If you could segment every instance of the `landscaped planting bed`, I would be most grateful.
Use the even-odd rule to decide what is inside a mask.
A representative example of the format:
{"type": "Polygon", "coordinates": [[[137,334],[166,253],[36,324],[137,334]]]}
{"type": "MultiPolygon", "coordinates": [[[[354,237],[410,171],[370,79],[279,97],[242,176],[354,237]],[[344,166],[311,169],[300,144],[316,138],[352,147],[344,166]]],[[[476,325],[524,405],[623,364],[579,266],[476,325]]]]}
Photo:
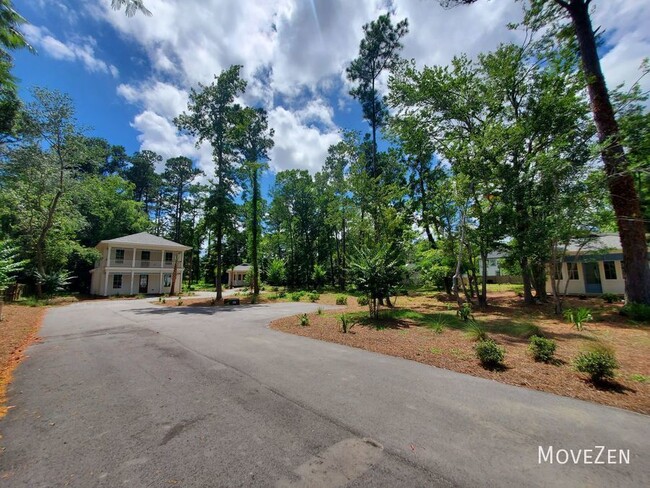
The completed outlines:
{"type": "Polygon", "coordinates": [[[476,357],[475,342],[465,330],[465,324],[455,314],[454,305],[433,296],[399,297],[394,310],[382,309],[382,318],[374,323],[367,319],[367,308],[359,307],[351,296],[346,310],[326,311],[309,315],[309,326],[301,326],[298,316],[287,317],[273,322],[271,328],[281,331],[400,357],[439,367],[503,382],[650,414],[650,329],[647,324],[633,323],[618,314],[619,305],[606,303],[600,299],[570,300],[566,307],[590,307],[594,320],[584,325],[584,331],[578,331],[562,317],[554,315],[550,304],[525,306],[514,293],[504,292],[490,296],[490,307],[484,312],[474,311],[476,321],[498,345],[506,349],[502,368],[485,369],[476,357]],[[613,349],[620,366],[613,381],[595,386],[587,375],[576,372],[573,359],[592,344],[603,344],[613,349]],[[535,333],[556,341],[557,346],[553,360],[547,363],[535,361],[529,349],[530,337],[535,333]],[[348,333],[342,333],[340,319],[342,313],[356,323],[348,333]]]}

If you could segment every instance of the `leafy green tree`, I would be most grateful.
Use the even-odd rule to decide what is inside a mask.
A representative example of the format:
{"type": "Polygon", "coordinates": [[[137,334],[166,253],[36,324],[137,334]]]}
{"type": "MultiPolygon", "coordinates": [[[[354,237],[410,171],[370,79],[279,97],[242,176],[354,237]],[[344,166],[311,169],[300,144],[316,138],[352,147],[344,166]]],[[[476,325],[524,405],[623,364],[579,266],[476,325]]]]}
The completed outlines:
{"type": "Polygon", "coordinates": [[[147,150],[134,153],[129,159],[130,167],[125,170],[125,178],[134,184],[134,196],[137,201],[144,203],[145,212],[149,214],[152,205],[156,199],[159,193],[160,179],[156,172],[156,166],[162,162],[162,157],[153,151],[147,150]]]}
{"type": "Polygon", "coordinates": [[[259,266],[259,243],[261,235],[261,204],[260,173],[267,169],[268,152],[273,146],[273,139],[274,131],[268,127],[268,116],[265,110],[260,108],[256,109],[246,107],[240,111],[240,118],[236,127],[236,146],[243,160],[242,172],[244,176],[243,180],[250,195],[250,251],[252,270],[252,288],[255,295],[259,294],[260,271],[259,266]]]}
{"type": "Polygon", "coordinates": [[[267,280],[269,284],[276,286],[280,286],[284,284],[286,280],[286,276],[285,265],[283,261],[279,259],[273,259],[270,263],[266,272],[267,276],[267,280]]]}
{"type": "Polygon", "coordinates": [[[376,20],[363,26],[364,36],[360,44],[359,57],[354,60],[347,69],[347,78],[358,85],[349,93],[361,103],[364,118],[370,123],[372,140],[371,155],[371,176],[377,176],[377,129],[383,125],[386,117],[386,110],[378,93],[377,86],[377,81],[382,72],[390,69],[398,62],[398,53],[402,46],[400,40],[408,31],[408,21],[404,19],[393,26],[389,14],[380,15],[376,20]]]}
{"type": "Polygon", "coordinates": [[[184,207],[184,201],[190,187],[195,179],[204,173],[200,169],[196,168],[190,158],[181,156],[168,159],[165,164],[165,169],[162,175],[162,183],[167,187],[172,200],[171,202],[172,214],[171,218],[173,226],[172,239],[177,242],[181,242],[181,232],[184,207]]]}
{"type": "MultiPolygon", "coordinates": [[[[590,10],[592,0],[532,0],[526,12],[525,24],[536,31],[544,31],[560,40],[568,38],[575,39],[579,50],[582,68],[596,128],[610,196],[616,217],[624,256],[623,261],[626,297],[629,302],[650,304],[650,269],[644,223],[641,207],[629,161],[624,148],[621,133],[599,58],[597,34],[593,27],[590,10]]],[[[443,4],[471,4],[478,0],[442,0],[443,4]]]]}
{"type": "Polygon", "coordinates": [[[215,182],[207,202],[214,229],[216,260],[216,300],[222,299],[223,249],[223,241],[228,221],[232,219],[235,209],[233,198],[233,191],[237,178],[233,162],[235,154],[235,128],[239,118],[240,106],[235,103],[235,98],[245,91],[246,82],[240,78],[241,65],[234,65],[215,77],[216,81],[209,85],[199,84],[199,89],[192,89],[189,98],[188,112],[178,116],[174,121],[179,129],[196,137],[198,146],[205,141],[211,144],[215,163],[215,182]]]}
{"type": "Polygon", "coordinates": [[[24,260],[20,260],[18,252],[18,247],[12,244],[9,240],[4,241],[0,241],[0,322],[3,318],[2,310],[4,302],[4,293],[9,286],[15,282],[15,275],[23,269],[27,262],[24,260]]]}
{"type": "Polygon", "coordinates": [[[111,5],[113,9],[118,10],[124,7],[125,9],[125,13],[128,17],[132,17],[139,12],[147,16],[151,16],[153,14],[146,8],[143,0],[111,0],[111,5]]]}

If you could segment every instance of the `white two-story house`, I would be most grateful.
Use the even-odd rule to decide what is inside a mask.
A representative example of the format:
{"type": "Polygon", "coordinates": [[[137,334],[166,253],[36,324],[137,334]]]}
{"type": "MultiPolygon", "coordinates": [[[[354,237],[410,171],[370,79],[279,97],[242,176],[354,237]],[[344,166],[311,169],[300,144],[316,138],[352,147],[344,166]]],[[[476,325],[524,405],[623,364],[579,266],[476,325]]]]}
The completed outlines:
{"type": "Polygon", "coordinates": [[[191,248],[145,232],[103,241],[95,247],[100,251],[102,256],[91,272],[91,294],[102,296],[143,294],[162,294],[170,292],[173,278],[174,268],[176,264],[176,284],[175,289],[178,293],[181,289],[184,266],[184,252],[191,248]]]}

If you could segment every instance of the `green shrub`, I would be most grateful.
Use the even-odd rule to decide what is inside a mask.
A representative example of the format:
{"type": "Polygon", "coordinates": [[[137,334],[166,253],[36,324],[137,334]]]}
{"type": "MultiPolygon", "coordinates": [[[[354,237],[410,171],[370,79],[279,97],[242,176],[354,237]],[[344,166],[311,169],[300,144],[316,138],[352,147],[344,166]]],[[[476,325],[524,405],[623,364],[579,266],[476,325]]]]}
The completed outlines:
{"type": "Polygon", "coordinates": [[[301,292],[295,292],[290,294],[290,299],[293,301],[300,301],[303,295],[301,292]]]}
{"type": "Polygon", "coordinates": [[[284,298],[286,297],[286,293],[285,291],[281,291],[277,293],[277,298],[284,298]]]}
{"type": "Polygon", "coordinates": [[[473,320],[472,309],[471,303],[467,302],[464,302],[460,307],[457,312],[457,314],[463,321],[467,322],[470,318],[473,320]]]}
{"type": "Polygon", "coordinates": [[[183,304],[183,301],[180,296],[179,298],[178,296],[177,305],[180,306],[183,304]]]}
{"type": "Polygon", "coordinates": [[[574,361],[574,365],[577,371],[589,374],[592,382],[596,383],[606,379],[610,379],[614,377],[614,370],[619,367],[613,349],[601,344],[598,344],[587,351],[583,352],[576,357],[574,361]]]}
{"type": "Polygon", "coordinates": [[[479,341],[475,346],[476,356],[484,367],[489,368],[496,368],[502,366],[505,355],[505,349],[497,344],[491,339],[479,341]]]}
{"type": "Polygon", "coordinates": [[[317,315],[323,315],[324,310],[323,309],[322,307],[318,307],[317,311],[317,315]]]}
{"type": "Polygon", "coordinates": [[[277,286],[273,286],[271,289],[271,291],[277,293],[279,291],[279,287],[277,286]]]}
{"type": "Polygon", "coordinates": [[[369,298],[366,296],[361,296],[357,298],[358,305],[363,306],[367,306],[369,303],[369,298]]]}
{"type": "Polygon", "coordinates": [[[632,320],[646,322],[650,322],[650,306],[645,304],[637,303],[628,303],[622,307],[620,311],[621,315],[625,316],[632,320]]]}
{"type": "Polygon", "coordinates": [[[619,296],[613,293],[604,293],[599,297],[601,298],[608,303],[613,303],[619,301],[619,296]]]}
{"type": "Polygon", "coordinates": [[[320,296],[317,292],[312,292],[308,294],[308,298],[311,303],[315,302],[319,300],[320,296]]]}
{"type": "Polygon", "coordinates": [[[267,282],[272,285],[278,286],[284,284],[286,277],[285,263],[280,259],[276,259],[271,262],[267,270],[267,282]]]}
{"type": "Polygon", "coordinates": [[[579,331],[583,331],[583,324],[594,319],[589,308],[581,307],[577,309],[567,309],[564,313],[565,319],[573,323],[573,326],[579,331]]]}
{"type": "Polygon", "coordinates": [[[308,315],[305,313],[300,316],[300,325],[303,326],[309,326],[310,324],[308,315]]]}
{"type": "Polygon", "coordinates": [[[347,314],[341,314],[339,317],[339,321],[341,325],[342,332],[345,333],[349,332],[351,329],[355,324],[350,318],[347,314]]]}
{"type": "Polygon", "coordinates": [[[338,295],[336,298],[336,305],[347,305],[347,296],[343,295],[338,295]]]}
{"type": "Polygon", "coordinates": [[[530,338],[529,349],[536,361],[549,362],[552,360],[557,346],[554,340],[535,335],[530,338]]]}
{"type": "Polygon", "coordinates": [[[466,335],[472,339],[476,341],[486,341],[488,338],[485,328],[476,322],[472,320],[465,328],[466,335]]]}

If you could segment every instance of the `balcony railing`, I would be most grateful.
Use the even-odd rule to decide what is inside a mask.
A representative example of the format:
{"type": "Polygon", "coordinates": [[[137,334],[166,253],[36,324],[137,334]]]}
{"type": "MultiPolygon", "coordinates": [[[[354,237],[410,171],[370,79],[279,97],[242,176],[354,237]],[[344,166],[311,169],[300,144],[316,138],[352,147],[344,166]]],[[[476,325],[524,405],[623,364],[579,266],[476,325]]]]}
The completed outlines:
{"type": "Polygon", "coordinates": [[[129,259],[125,259],[121,260],[117,259],[112,259],[108,262],[110,267],[125,267],[129,268],[133,267],[138,268],[173,268],[174,264],[173,261],[147,260],[135,260],[135,265],[133,266],[133,260],[129,259]]]}

